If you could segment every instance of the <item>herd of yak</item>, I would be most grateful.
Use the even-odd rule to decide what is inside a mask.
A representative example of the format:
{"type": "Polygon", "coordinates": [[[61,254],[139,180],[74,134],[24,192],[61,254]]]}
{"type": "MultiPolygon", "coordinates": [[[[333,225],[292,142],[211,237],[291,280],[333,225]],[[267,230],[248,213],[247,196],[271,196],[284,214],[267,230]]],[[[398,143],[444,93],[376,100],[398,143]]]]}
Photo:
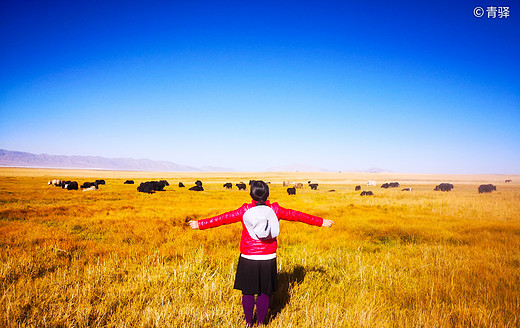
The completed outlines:
{"type": "MultiPolygon", "coordinates": [[[[80,188],[84,191],[97,190],[100,185],[106,185],[105,180],[96,180],[93,182],[84,182],[81,186],[75,181],[63,181],[55,179],[48,182],[47,184],[69,190],[77,190],[80,188]]],[[[143,182],[137,187],[137,191],[150,194],[159,191],[164,191],[165,187],[171,185],[165,180],[161,180],[159,181],[149,181],[143,182]]],[[[286,189],[289,195],[295,195],[297,187],[298,189],[304,188],[302,183],[293,183],[289,181],[284,181],[282,186],[294,185],[286,189]]],[[[434,188],[435,191],[449,192],[455,187],[450,183],[441,183],[434,188]]],[[[489,193],[496,190],[496,186],[489,184],[483,184],[478,187],[478,193],[489,193]]],[[[399,182],[389,182],[381,185],[381,188],[387,189],[400,187],[399,182]]],[[[204,191],[201,180],[197,180],[194,186],[188,189],[192,191],[204,191]]],[[[308,185],[312,190],[317,190],[319,184],[308,181],[308,185]]],[[[246,190],[246,184],[241,182],[234,185],[240,190],[246,190]]],[[[372,196],[375,194],[371,191],[362,191],[360,195],[363,196],[372,196]]],[[[233,184],[229,182],[223,185],[223,188],[229,189],[233,189],[233,184]]],[[[123,184],[134,184],[134,180],[126,180],[123,184]]],[[[374,186],[376,185],[374,181],[367,182],[367,186],[374,186]]],[[[412,191],[411,187],[403,188],[402,191],[412,191]]],[[[361,190],[361,186],[359,185],[355,187],[355,191],[361,190]]],[[[181,182],[177,185],[182,188],[186,186],[181,182]]],[[[505,183],[510,183],[512,180],[505,180],[505,183]]],[[[249,186],[253,181],[255,180],[249,180],[249,186]]],[[[329,190],[329,192],[333,192],[336,190],[329,190]]]]}
{"type": "Polygon", "coordinates": [[[106,184],[105,180],[96,180],[93,182],[85,182],[79,186],[78,182],[74,181],[54,179],[50,181],[49,180],[48,185],[52,185],[58,187],[69,190],[78,190],[80,187],[83,191],[96,190],[99,188],[99,185],[104,185],[106,184]]]}

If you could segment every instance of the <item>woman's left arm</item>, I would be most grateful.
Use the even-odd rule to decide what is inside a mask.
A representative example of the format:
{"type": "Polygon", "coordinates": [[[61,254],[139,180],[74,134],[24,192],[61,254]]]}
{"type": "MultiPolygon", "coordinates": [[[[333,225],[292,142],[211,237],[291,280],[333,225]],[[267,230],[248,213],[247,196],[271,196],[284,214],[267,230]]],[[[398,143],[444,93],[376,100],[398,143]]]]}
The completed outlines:
{"type": "Polygon", "coordinates": [[[303,222],[304,223],[317,226],[324,226],[329,227],[334,223],[330,220],[327,220],[320,217],[301,212],[295,210],[283,208],[277,203],[273,203],[271,207],[275,212],[278,218],[293,221],[303,222]]]}

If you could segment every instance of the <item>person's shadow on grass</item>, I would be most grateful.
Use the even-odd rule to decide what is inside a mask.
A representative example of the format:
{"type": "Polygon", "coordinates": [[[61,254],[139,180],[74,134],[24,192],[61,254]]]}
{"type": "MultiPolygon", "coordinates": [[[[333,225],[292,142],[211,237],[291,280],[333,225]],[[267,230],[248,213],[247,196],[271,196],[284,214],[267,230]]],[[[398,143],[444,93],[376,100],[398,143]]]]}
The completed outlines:
{"type": "Polygon", "coordinates": [[[278,289],[271,298],[269,307],[270,309],[267,319],[267,322],[270,322],[275,319],[278,314],[280,314],[283,309],[289,303],[290,299],[290,290],[296,285],[300,284],[304,281],[307,271],[319,271],[323,272],[323,269],[313,269],[307,270],[303,266],[299,266],[294,267],[293,270],[288,272],[284,271],[278,273],[278,289]]]}

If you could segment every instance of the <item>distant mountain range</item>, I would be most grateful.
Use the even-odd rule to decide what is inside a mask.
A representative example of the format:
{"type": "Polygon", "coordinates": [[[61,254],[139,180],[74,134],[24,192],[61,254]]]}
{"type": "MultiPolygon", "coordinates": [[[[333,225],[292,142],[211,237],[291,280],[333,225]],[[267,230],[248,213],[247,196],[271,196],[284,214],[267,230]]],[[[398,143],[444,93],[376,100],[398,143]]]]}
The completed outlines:
{"type": "MultiPolygon", "coordinates": [[[[108,158],[97,156],[76,156],[36,154],[25,152],[12,151],[0,149],[0,166],[19,167],[48,168],[83,169],[115,170],[126,171],[144,171],[167,172],[236,172],[237,170],[230,168],[210,166],[204,166],[200,168],[182,165],[173,162],[165,161],[157,161],[146,159],[120,158],[108,158]]],[[[264,171],[293,172],[338,172],[334,170],[301,164],[273,167],[264,171]]],[[[391,172],[387,170],[378,168],[371,168],[367,170],[341,170],[344,172],[365,172],[374,173],[391,172]]]]}
{"type": "Polygon", "coordinates": [[[193,172],[216,171],[234,171],[233,169],[212,167],[198,168],[182,165],[166,161],[155,161],[147,159],[117,158],[108,158],[96,156],[70,156],[60,155],[34,154],[25,152],[11,151],[0,149],[0,166],[34,167],[43,168],[92,169],[135,171],[177,172],[193,172]]]}

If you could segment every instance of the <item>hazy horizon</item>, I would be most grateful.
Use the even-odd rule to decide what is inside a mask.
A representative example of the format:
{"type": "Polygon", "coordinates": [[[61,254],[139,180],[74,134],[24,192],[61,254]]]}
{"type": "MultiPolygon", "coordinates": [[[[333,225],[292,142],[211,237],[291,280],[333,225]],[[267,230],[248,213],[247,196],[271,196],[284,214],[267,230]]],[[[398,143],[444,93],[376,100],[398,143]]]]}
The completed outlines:
{"type": "Polygon", "coordinates": [[[143,4],[114,1],[109,2],[63,3],[1,2],[0,7],[0,35],[4,51],[0,52],[0,148],[38,154],[146,159],[196,167],[212,166],[252,172],[273,167],[298,165],[337,170],[380,168],[394,172],[445,174],[520,174],[520,30],[517,3],[482,3],[467,0],[459,2],[432,1],[418,3],[374,1],[370,3],[325,1],[318,4],[306,2],[158,2],[143,4]],[[492,18],[474,16],[474,8],[507,5],[507,16],[492,18]]]}
{"type": "MultiPolygon", "coordinates": [[[[515,176],[520,175],[513,173],[430,173],[393,171],[378,167],[362,168],[345,168],[341,170],[334,170],[328,168],[294,164],[295,165],[278,166],[261,169],[254,171],[239,170],[232,168],[205,166],[196,167],[186,166],[180,163],[166,161],[179,167],[175,169],[155,169],[157,166],[152,165],[155,163],[141,163],[140,168],[117,168],[86,166],[79,165],[73,166],[68,162],[61,164],[52,165],[36,164],[22,164],[24,163],[15,164],[11,161],[6,161],[2,156],[2,151],[18,153],[19,152],[0,149],[0,167],[9,168],[52,169],[79,170],[85,171],[92,170],[122,171],[157,172],[172,173],[176,172],[195,173],[262,173],[288,172],[297,173],[327,173],[382,174],[393,174],[446,175],[492,175],[515,176]]],[[[28,153],[27,154],[40,156],[41,155],[55,157],[78,157],[82,159],[91,159],[99,158],[103,160],[129,160],[132,165],[134,161],[149,161],[156,162],[155,164],[164,164],[163,161],[155,161],[150,159],[140,158],[113,158],[94,156],[68,155],[36,154],[28,153]]]]}

